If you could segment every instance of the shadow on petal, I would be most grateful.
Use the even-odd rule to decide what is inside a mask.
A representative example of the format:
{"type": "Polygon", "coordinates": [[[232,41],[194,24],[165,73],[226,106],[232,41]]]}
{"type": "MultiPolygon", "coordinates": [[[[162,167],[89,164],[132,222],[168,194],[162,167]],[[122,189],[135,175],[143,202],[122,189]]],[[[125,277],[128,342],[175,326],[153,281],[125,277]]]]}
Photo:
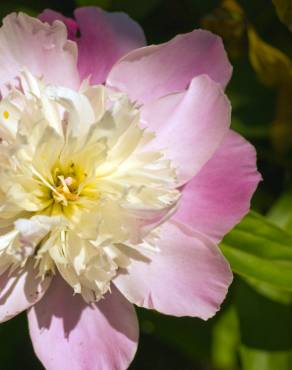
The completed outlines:
{"type": "Polygon", "coordinates": [[[0,276],[0,321],[6,321],[28,308],[41,299],[45,293],[51,281],[51,276],[46,277],[43,281],[36,277],[36,271],[33,266],[33,261],[29,261],[22,269],[17,269],[12,272],[7,271],[0,276]]]}

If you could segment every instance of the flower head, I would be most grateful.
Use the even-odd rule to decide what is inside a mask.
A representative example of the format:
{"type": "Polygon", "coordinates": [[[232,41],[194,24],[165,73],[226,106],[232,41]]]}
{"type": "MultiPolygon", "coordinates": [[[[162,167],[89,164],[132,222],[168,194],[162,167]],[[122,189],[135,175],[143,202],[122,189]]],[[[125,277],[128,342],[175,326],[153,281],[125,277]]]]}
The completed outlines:
{"type": "Polygon", "coordinates": [[[179,192],[176,188],[175,170],[161,152],[154,151],[146,147],[156,137],[145,129],[140,128],[140,111],[130,102],[125,94],[114,92],[102,85],[93,87],[85,83],[78,92],[67,88],[47,85],[26,71],[20,75],[20,86],[12,89],[1,102],[2,120],[3,154],[1,159],[0,184],[2,192],[2,211],[0,215],[10,229],[6,235],[7,245],[1,249],[0,266],[3,271],[10,268],[24,267],[28,259],[34,258],[38,276],[42,279],[57,270],[73,289],[75,293],[80,293],[87,302],[98,301],[109,289],[110,283],[120,267],[128,267],[132,248],[143,255],[143,248],[157,248],[153,240],[155,229],[170,216],[179,198],[179,192]]]}
{"type": "Polygon", "coordinates": [[[144,47],[144,36],[139,26],[123,14],[104,12],[97,8],[80,8],[75,13],[76,21],[51,11],[45,11],[38,20],[22,14],[7,16],[0,31],[0,86],[2,97],[0,104],[0,285],[0,317],[3,321],[28,308],[30,331],[35,351],[48,370],[64,369],[64,355],[67,366],[75,370],[94,369],[125,369],[135,354],[138,331],[132,303],[168,314],[197,316],[206,319],[215,314],[225,296],[232,277],[228,264],[216,246],[226,232],[234,226],[248,210],[251,196],[260,178],[256,170],[255,153],[252,147],[238,135],[230,130],[230,105],[222,90],[230,77],[231,70],[220,39],[208,32],[198,30],[177,37],[164,45],[144,47]]]}

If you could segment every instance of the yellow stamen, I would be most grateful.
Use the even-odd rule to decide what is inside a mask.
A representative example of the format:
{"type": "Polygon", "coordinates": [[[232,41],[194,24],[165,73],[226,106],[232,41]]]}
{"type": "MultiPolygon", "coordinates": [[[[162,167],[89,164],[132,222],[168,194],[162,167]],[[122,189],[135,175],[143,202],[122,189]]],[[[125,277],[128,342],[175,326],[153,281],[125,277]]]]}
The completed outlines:
{"type": "Polygon", "coordinates": [[[8,111],[4,111],[3,114],[4,119],[8,120],[6,119],[8,119],[10,115],[8,111]]]}
{"type": "Polygon", "coordinates": [[[64,176],[58,176],[58,178],[61,183],[60,185],[56,187],[57,192],[62,195],[68,200],[74,201],[79,199],[79,195],[76,192],[77,188],[76,185],[76,181],[74,178],[70,177],[67,177],[65,180],[64,176]]]}

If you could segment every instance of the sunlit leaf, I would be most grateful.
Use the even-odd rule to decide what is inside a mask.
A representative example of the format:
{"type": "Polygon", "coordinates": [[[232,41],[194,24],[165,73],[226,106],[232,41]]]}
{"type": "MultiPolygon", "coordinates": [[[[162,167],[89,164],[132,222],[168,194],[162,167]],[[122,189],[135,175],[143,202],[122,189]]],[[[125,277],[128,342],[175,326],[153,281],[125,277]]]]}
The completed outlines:
{"type": "MultiPolygon", "coordinates": [[[[284,192],[280,197],[273,205],[270,209],[266,216],[266,218],[274,224],[287,231],[292,230],[292,190],[288,189],[290,190],[284,192]]],[[[258,293],[274,301],[285,304],[292,304],[292,292],[279,289],[275,289],[274,287],[269,284],[262,282],[250,278],[246,280],[253,286],[253,287],[258,293]]]]}
{"type": "Polygon", "coordinates": [[[292,355],[291,351],[265,351],[257,349],[253,349],[245,346],[242,346],[240,351],[242,363],[243,370],[276,370],[274,369],[281,370],[290,370],[292,366],[292,355]]]}
{"type": "Polygon", "coordinates": [[[269,284],[277,288],[292,291],[292,234],[278,227],[270,222],[262,216],[252,211],[234,230],[225,237],[221,246],[223,253],[229,261],[234,272],[245,277],[269,284]]]}
{"type": "MultiPolygon", "coordinates": [[[[240,350],[240,354],[243,370],[291,370],[292,364],[292,293],[287,291],[275,288],[272,284],[248,278],[249,285],[242,281],[237,287],[236,304],[240,324],[242,344],[240,350]]],[[[290,230],[292,199],[292,192],[290,191],[284,193],[271,209],[267,216],[270,221],[279,226],[283,230],[286,228],[290,230]]],[[[273,239],[272,235],[278,233],[270,229],[270,234],[273,239]]],[[[263,231],[263,226],[259,226],[259,230],[263,231]]],[[[265,248],[266,243],[263,243],[262,248],[265,248]]],[[[287,238],[285,243],[289,243],[287,238]]],[[[260,217],[264,223],[264,219],[260,217]]],[[[262,235],[262,231],[258,232],[262,235]]],[[[277,237],[279,240],[279,233],[277,237]]]]}
{"type": "Polygon", "coordinates": [[[212,358],[212,362],[215,368],[222,369],[235,369],[237,364],[237,351],[239,344],[239,331],[237,315],[234,306],[230,306],[220,317],[214,326],[213,331],[212,358]]]}

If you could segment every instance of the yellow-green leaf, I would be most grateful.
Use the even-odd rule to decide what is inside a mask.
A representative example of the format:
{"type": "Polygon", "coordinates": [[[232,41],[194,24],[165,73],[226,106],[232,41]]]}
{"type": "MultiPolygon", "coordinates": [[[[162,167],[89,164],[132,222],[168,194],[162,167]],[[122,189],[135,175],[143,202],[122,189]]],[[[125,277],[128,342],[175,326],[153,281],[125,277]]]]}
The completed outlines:
{"type": "Polygon", "coordinates": [[[250,61],[260,80],[265,84],[271,86],[277,86],[285,84],[292,84],[292,64],[289,58],[285,53],[263,41],[252,27],[249,27],[248,31],[249,47],[249,55],[250,61]]]}
{"type": "Polygon", "coordinates": [[[276,8],[277,13],[282,22],[286,24],[291,31],[292,29],[292,1],[290,0],[273,0],[273,2],[276,8]]]}

